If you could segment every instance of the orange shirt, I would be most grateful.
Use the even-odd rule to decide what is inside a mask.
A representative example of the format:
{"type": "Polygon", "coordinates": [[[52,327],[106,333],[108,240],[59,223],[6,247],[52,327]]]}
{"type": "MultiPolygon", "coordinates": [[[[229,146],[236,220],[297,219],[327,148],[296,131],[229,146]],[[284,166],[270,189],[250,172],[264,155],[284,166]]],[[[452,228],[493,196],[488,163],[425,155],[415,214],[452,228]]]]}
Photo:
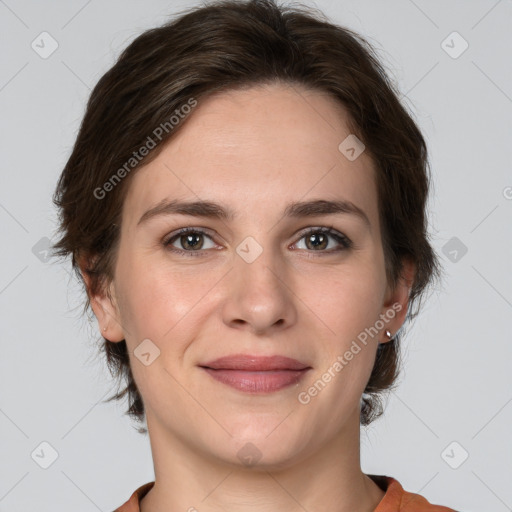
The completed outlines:
{"type": "MultiPolygon", "coordinates": [[[[385,491],[385,495],[378,505],[374,512],[456,512],[455,510],[442,506],[430,504],[425,498],[417,494],[404,491],[404,490],[398,481],[391,477],[383,476],[368,475],[385,491]]],[[[139,502],[153,486],[155,482],[150,482],[143,485],[133,492],[129,500],[113,512],[140,512],[139,502]]]]}

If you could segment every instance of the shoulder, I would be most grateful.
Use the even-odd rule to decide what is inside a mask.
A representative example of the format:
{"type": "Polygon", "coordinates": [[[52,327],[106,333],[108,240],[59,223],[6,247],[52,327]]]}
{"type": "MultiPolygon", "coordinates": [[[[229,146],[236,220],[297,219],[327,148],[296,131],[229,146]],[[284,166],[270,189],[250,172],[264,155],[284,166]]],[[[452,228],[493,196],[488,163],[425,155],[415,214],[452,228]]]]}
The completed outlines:
{"type": "Polygon", "coordinates": [[[367,475],[373,480],[385,491],[385,495],[375,510],[375,512],[456,512],[455,510],[447,507],[431,503],[421,495],[404,490],[400,483],[395,479],[389,476],[367,475]]]}
{"type": "Polygon", "coordinates": [[[114,512],[140,512],[140,501],[149,491],[153,486],[155,482],[149,482],[141,486],[134,491],[130,497],[124,504],[117,508],[116,508],[114,512]]]}

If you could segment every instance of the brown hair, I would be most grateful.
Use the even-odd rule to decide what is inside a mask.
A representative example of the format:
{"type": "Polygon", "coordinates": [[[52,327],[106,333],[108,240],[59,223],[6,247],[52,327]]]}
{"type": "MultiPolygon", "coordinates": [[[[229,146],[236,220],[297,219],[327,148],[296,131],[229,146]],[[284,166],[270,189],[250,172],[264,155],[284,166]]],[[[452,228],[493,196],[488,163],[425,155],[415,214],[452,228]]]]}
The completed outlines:
{"type": "MultiPolygon", "coordinates": [[[[186,121],[170,122],[172,117],[183,119],[184,106],[216,92],[274,82],[282,82],[328,93],[346,107],[349,113],[350,131],[363,141],[377,168],[378,205],[388,283],[395,285],[401,276],[403,258],[410,258],[417,265],[406,320],[415,317],[427,286],[440,272],[439,261],[428,240],[426,206],[430,180],[425,141],[419,129],[400,101],[396,87],[390,80],[370,44],[354,32],[329,22],[321,13],[302,7],[277,6],[272,0],[224,0],[190,10],[160,27],[149,30],[137,37],[122,53],[113,67],[103,75],[92,92],[72,153],[61,174],[53,199],[59,209],[61,238],[54,244],[55,254],[62,257],[71,254],[73,268],[86,289],[80,270],[80,263],[86,261],[90,285],[84,307],[88,311],[90,299],[112,280],[120,233],[122,205],[137,162],[132,160],[136,154],[142,165],[149,163],[186,121]],[[138,157],[150,138],[159,142],[142,158],[138,157]]],[[[361,424],[367,425],[382,413],[380,395],[394,384],[399,371],[399,333],[392,341],[380,345],[361,403],[361,424]]],[[[129,402],[127,414],[141,423],[144,419],[144,405],[131,372],[126,342],[111,342],[103,338],[103,347],[111,373],[127,385],[107,400],[120,399],[127,395],[129,402]]]]}

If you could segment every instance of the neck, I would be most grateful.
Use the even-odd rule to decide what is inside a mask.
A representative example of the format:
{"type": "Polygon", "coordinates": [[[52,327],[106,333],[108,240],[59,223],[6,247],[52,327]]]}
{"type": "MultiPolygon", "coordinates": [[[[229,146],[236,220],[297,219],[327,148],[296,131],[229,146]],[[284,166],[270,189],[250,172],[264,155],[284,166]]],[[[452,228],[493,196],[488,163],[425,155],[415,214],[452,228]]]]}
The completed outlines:
{"type": "Polygon", "coordinates": [[[179,510],[193,512],[223,512],[230,509],[239,512],[274,512],[278,510],[286,510],[290,512],[303,512],[307,510],[332,510],[338,512],[373,512],[385,494],[360,468],[360,431],[358,417],[336,438],[293,464],[278,468],[261,464],[251,467],[246,467],[213,459],[176,439],[169,436],[155,418],[147,411],[147,420],[155,471],[155,485],[141,501],[141,512],[155,512],[163,510],[179,510]]]}

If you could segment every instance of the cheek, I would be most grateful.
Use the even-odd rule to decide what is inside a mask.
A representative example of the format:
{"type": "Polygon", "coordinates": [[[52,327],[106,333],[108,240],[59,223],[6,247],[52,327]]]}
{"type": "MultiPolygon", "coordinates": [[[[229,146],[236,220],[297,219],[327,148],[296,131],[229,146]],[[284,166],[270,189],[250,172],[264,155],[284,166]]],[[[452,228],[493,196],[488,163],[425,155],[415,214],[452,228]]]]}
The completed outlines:
{"type": "Polygon", "coordinates": [[[385,281],[379,268],[374,265],[348,265],[343,267],[309,271],[307,279],[301,278],[300,292],[298,294],[324,324],[329,332],[341,335],[343,339],[348,335],[357,335],[359,331],[373,324],[378,317],[382,303],[382,297],[385,287],[385,281]]]}
{"type": "Polygon", "coordinates": [[[186,298],[182,294],[187,291],[182,285],[181,280],[162,264],[156,264],[156,259],[137,254],[135,250],[129,250],[125,249],[118,261],[116,276],[118,283],[116,287],[121,298],[119,305],[121,314],[129,331],[132,326],[138,333],[143,328],[150,329],[156,322],[161,324],[173,322],[173,315],[169,316],[169,312],[176,311],[177,315],[185,306],[186,298]]]}
{"type": "Polygon", "coordinates": [[[126,258],[118,260],[116,290],[119,294],[119,311],[129,352],[131,369],[137,386],[147,405],[151,406],[160,399],[160,395],[168,397],[179,396],[179,388],[172,377],[175,367],[179,362],[189,342],[188,337],[195,337],[194,325],[189,322],[190,312],[197,300],[198,295],[197,282],[191,286],[187,277],[174,272],[165,265],[157,264],[154,258],[126,258]],[[150,365],[145,365],[138,358],[140,344],[148,338],[153,344],[146,344],[151,360],[150,365]]]}
{"type": "Polygon", "coordinates": [[[210,313],[210,305],[214,296],[213,289],[225,271],[220,272],[215,270],[199,272],[199,267],[195,265],[185,266],[172,265],[159,254],[153,257],[141,255],[119,259],[116,277],[119,283],[116,287],[120,296],[119,306],[123,327],[126,328],[127,342],[132,349],[145,338],[153,340],[161,349],[165,347],[166,354],[175,355],[184,350],[201,325],[202,319],[210,313]]]}

